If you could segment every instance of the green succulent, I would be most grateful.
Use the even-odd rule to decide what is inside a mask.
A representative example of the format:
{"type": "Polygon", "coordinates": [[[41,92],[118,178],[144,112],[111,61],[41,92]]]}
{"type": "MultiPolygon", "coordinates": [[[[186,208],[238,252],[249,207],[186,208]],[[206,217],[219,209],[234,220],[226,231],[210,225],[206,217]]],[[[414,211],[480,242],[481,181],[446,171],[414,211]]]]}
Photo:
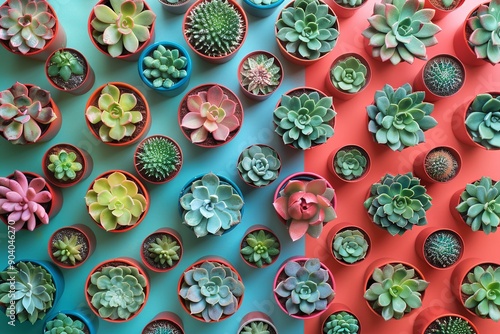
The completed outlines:
{"type": "Polygon", "coordinates": [[[155,238],[155,242],[152,242],[147,245],[150,256],[154,261],[156,263],[162,266],[168,267],[172,267],[174,265],[174,261],[179,261],[181,248],[177,241],[171,237],[167,235],[162,235],[160,239],[160,237],[155,238]]]}
{"type": "Polygon", "coordinates": [[[47,165],[47,169],[53,173],[54,177],[58,180],[66,181],[75,179],[77,174],[75,173],[82,170],[82,164],[76,161],[77,157],[74,151],[70,151],[69,153],[65,150],[61,150],[56,154],[51,154],[49,157],[50,164],[47,165]]]}
{"type": "Polygon", "coordinates": [[[492,179],[489,177],[481,177],[480,181],[476,181],[471,184],[467,184],[464,191],[460,194],[460,202],[456,208],[456,210],[460,213],[467,224],[471,227],[472,231],[477,231],[481,230],[486,234],[496,231],[500,222],[500,182],[493,183],[492,179]]]}
{"type": "Polygon", "coordinates": [[[255,95],[266,95],[271,93],[277,88],[280,83],[281,76],[282,76],[280,67],[275,62],[276,58],[272,57],[268,57],[264,54],[258,54],[244,60],[240,73],[241,77],[241,83],[244,88],[255,95]]]}
{"type": "Polygon", "coordinates": [[[145,174],[145,176],[154,180],[159,181],[166,180],[172,174],[179,170],[182,162],[180,149],[177,146],[171,139],[158,136],[154,136],[146,139],[139,146],[137,150],[136,163],[138,170],[145,174]]]}
{"type": "Polygon", "coordinates": [[[296,54],[301,58],[311,60],[317,59],[332,50],[336,44],[339,32],[335,27],[337,21],[337,17],[329,13],[329,6],[316,0],[294,0],[292,6],[283,9],[276,23],[276,37],[283,42],[287,52],[292,54],[296,54]]]}
{"type": "Polygon", "coordinates": [[[350,93],[356,93],[360,91],[366,84],[367,74],[367,67],[357,58],[353,56],[350,56],[345,59],[335,63],[330,72],[330,79],[334,86],[338,89],[343,92],[350,93]]]}
{"type": "Polygon", "coordinates": [[[251,147],[247,148],[241,153],[237,168],[241,176],[245,182],[260,187],[268,185],[278,177],[281,167],[281,163],[277,153],[275,150],[267,146],[261,145],[252,145],[251,147]]]}
{"type": "Polygon", "coordinates": [[[70,51],[58,50],[54,54],[49,61],[49,65],[47,69],[47,72],[50,77],[61,77],[66,83],[72,75],[83,75],[84,73],[83,65],[80,62],[70,51]]]}
{"type": "Polygon", "coordinates": [[[366,171],[368,161],[365,155],[359,150],[355,148],[348,148],[339,150],[336,154],[333,161],[335,172],[345,180],[354,180],[362,176],[366,171]]]}
{"type": "Polygon", "coordinates": [[[257,5],[260,5],[265,6],[270,5],[275,3],[280,0],[249,0],[253,3],[257,5]]]}
{"type": "Polygon", "coordinates": [[[390,60],[395,65],[403,61],[413,64],[415,58],[427,60],[426,48],[437,44],[436,34],[441,31],[440,27],[431,22],[434,15],[434,10],[424,9],[424,1],[420,0],[383,0],[379,3],[375,3],[372,17],[367,18],[370,26],[363,31],[362,35],[369,40],[369,45],[373,47],[372,52],[373,57],[378,57],[383,61],[390,60]]]}
{"type": "Polygon", "coordinates": [[[85,326],[83,322],[79,320],[74,320],[69,316],[63,313],[58,313],[54,318],[46,323],[44,330],[44,334],[84,334],[85,326]]]}
{"type": "Polygon", "coordinates": [[[353,8],[361,6],[366,0],[334,0],[335,2],[341,6],[349,8],[353,8]]]}
{"type": "Polygon", "coordinates": [[[408,230],[411,230],[415,226],[422,226],[427,224],[426,212],[431,206],[431,202],[432,198],[427,194],[424,186],[420,185],[420,179],[414,177],[411,172],[404,174],[398,174],[394,176],[390,174],[386,174],[379,183],[376,183],[371,186],[369,198],[364,202],[364,206],[375,224],[385,229],[393,236],[397,234],[402,235],[408,230]]]}
{"type": "Polygon", "coordinates": [[[332,249],[335,257],[339,260],[349,264],[355,263],[364,259],[368,251],[369,246],[368,242],[365,238],[364,234],[360,231],[356,229],[347,229],[335,234],[332,245],[332,249]]]}
{"type": "Polygon", "coordinates": [[[51,254],[59,261],[62,262],[68,262],[74,266],[77,261],[82,261],[82,257],[80,251],[84,244],[78,243],[78,239],[77,235],[73,234],[69,239],[66,235],[60,240],[56,240],[52,246],[57,250],[51,254]]]}
{"type": "Polygon", "coordinates": [[[423,79],[428,89],[437,96],[444,96],[444,97],[452,95],[459,91],[463,85],[465,76],[465,72],[463,67],[456,58],[448,56],[441,56],[430,59],[426,64],[423,73],[423,79]]]}
{"type": "Polygon", "coordinates": [[[382,268],[375,268],[370,279],[374,281],[365,292],[364,297],[375,311],[379,312],[386,321],[392,319],[400,319],[407,313],[422,306],[422,295],[429,283],[417,276],[413,268],[407,268],[402,264],[387,264],[382,268]]]}
{"type": "Polygon", "coordinates": [[[154,328],[153,330],[152,328],[151,334],[176,334],[181,333],[178,328],[170,323],[155,323],[154,328]]]}
{"type": "Polygon", "coordinates": [[[467,24],[470,29],[472,29],[472,33],[469,36],[468,42],[478,58],[487,60],[493,64],[498,64],[500,61],[500,0],[492,0],[488,3],[484,3],[480,5],[472,16],[467,20],[467,24]]]}
{"type": "Polygon", "coordinates": [[[414,146],[425,141],[424,131],[431,129],[437,125],[437,121],[430,115],[434,109],[434,105],[423,101],[425,96],[424,92],[412,92],[412,86],[408,83],[394,90],[390,85],[386,84],[382,90],[376,91],[375,96],[375,103],[366,107],[369,118],[368,131],[373,134],[375,140],[380,144],[385,144],[394,151],[400,151],[407,147],[414,146]]]}
{"type": "Polygon", "coordinates": [[[500,96],[494,97],[490,94],[478,94],[468,108],[465,124],[467,129],[474,142],[478,143],[487,149],[500,149],[500,96]]]}
{"type": "Polygon", "coordinates": [[[168,49],[163,45],[159,45],[151,54],[143,58],[143,68],[144,66],[143,74],[151,83],[155,88],[163,87],[164,88],[170,88],[173,86],[183,78],[187,76],[186,68],[188,63],[188,59],[185,56],[181,55],[179,49],[174,48],[168,49]]]}
{"type": "Polygon", "coordinates": [[[256,265],[258,268],[264,267],[272,263],[272,261],[280,254],[280,244],[277,238],[264,230],[260,230],[247,234],[244,239],[247,245],[239,250],[245,260],[256,265]]]}
{"type": "Polygon", "coordinates": [[[242,330],[238,333],[236,334],[270,334],[270,328],[269,324],[261,321],[252,321],[252,322],[245,325],[242,330]]]}
{"type": "Polygon", "coordinates": [[[360,328],[358,319],[353,315],[345,311],[341,311],[333,314],[329,316],[324,325],[323,329],[323,333],[328,334],[358,334],[360,328]]]}
{"type": "Polygon", "coordinates": [[[436,328],[431,328],[429,333],[444,334],[477,334],[473,329],[468,321],[460,317],[450,316],[448,317],[443,317],[437,319],[432,323],[436,325],[436,328]]]}
{"type": "Polygon", "coordinates": [[[448,181],[452,179],[456,176],[458,169],[458,163],[456,159],[452,153],[448,150],[444,148],[439,148],[433,150],[428,153],[424,161],[424,167],[427,174],[433,179],[440,182],[444,182],[448,181]]]}
{"type": "Polygon", "coordinates": [[[450,267],[458,261],[463,250],[461,242],[455,233],[443,230],[431,234],[424,242],[424,255],[427,261],[433,264],[435,267],[444,268],[450,267]]]}
{"type": "Polygon", "coordinates": [[[488,318],[496,321],[500,321],[500,267],[496,266],[494,267],[490,265],[485,268],[479,265],[473,268],[473,271],[467,274],[467,282],[461,284],[461,291],[467,298],[465,301],[464,306],[474,312],[479,316],[483,318],[488,318]]]}

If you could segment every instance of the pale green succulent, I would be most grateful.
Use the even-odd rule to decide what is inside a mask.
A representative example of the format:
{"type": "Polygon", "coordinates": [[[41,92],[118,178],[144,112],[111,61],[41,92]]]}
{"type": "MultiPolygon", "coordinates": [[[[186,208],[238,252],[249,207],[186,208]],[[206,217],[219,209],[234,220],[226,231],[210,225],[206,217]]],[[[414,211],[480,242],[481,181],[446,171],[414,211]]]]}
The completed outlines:
{"type": "Polygon", "coordinates": [[[245,182],[260,187],[268,185],[278,177],[281,167],[281,163],[277,153],[274,149],[263,145],[253,145],[246,149],[241,153],[237,168],[241,176],[245,182]]]}
{"type": "Polygon", "coordinates": [[[144,69],[143,74],[151,83],[156,88],[162,87],[165,88],[170,88],[173,86],[183,78],[187,76],[186,68],[188,63],[187,57],[181,55],[179,50],[175,48],[169,49],[162,45],[158,45],[158,47],[153,51],[151,55],[144,57],[143,62],[144,69]]]}
{"type": "Polygon", "coordinates": [[[500,321],[500,267],[496,266],[494,267],[490,265],[486,267],[479,265],[473,268],[473,271],[467,274],[466,282],[461,285],[461,291],[467,298],[465,301],[464,306],[474,312],[479,316],[483,318],[488,318],[497,322],[500,321]]]}
{"type": "Polygon", "coordinates": [[[333,161],[334,167],[335,172],[345,180],[354,180],[359,178],[366,172],[368,161],[365,155],[361,151],[356,148],[347,148],[339,150],[336,154],[333,161]]]}
{"type": "Polygon", "coordinates": [[[366,84],[367,76],[367,68],[358,58],[351,56],[345,59],[340,61],[333,66],[330,72],[330,79],[334,86],[341,91],[347,93],[356,93],[360,91],[366,84]]]}
{"type": "Polygon", "coordinates": [[[82,167],[81,163],[75,161],[77,158],[76,153],[72,151],[68,152],[64,150],[60,150],[58,154],[51,154],[49,157],[50,164],[46,167],[49,171],[53,172],[55,178],[63,181],[74,180],[76,177],[76,172],[81,171],[82,167]]]}
{"type": "Polygon", "coordinates": [[[335,257],[339,260],[349,264],[355,263],[364,259],[367,254],[369,246],[368,242],[362,232],[356,229],[347,229],[337,233],[334,237],[332,247],[333,252],[335,257]]]}
{"type": "Polygon", "coordinates": [[[236,334],[270,334],[270,327],[268,323],[260,321],[252,321],[244,326],[242,330],[238,333],[236,334]]]}
{"type": "Polygon", "coordinates": [[[74,320],[69,316],[63,313],[58,313],[54,318],[46,323],[44,330],[44,334],[84,334],[85,325],[82,321],[78,320],[74,320]]]}
{"type": "Polygon", "coordinates": [[[328,317],[323,328],[323,333],[328,334],[358,334],[360,328],[358,319],[353,315],[345,311],[341,311],[333,314],[328,317]]]}
{"type": "Polygon", "coordinates": [[[260,5],[265,6],[270,5],[275,3],[280,0],[249,0],[253,3],[257,5],[260,5]]]}
{"type": "Polygon", "coordinates": [[[82,261],[82,257],[80,251],[84,244],[78,243],[78,239],[77,235],[73,234],[69,239],[66,235],[60,240],[55,241],[52,246],[57,250],[51,254],[59,261],[62,262],[68,262],[74,266],[77,261],[82,261]]]}
{"type": "Polygon", "coordinates": [[[477,95],[469,107],[465,121],[466,127],[473,141],[488,149],[500,149],[500,96],[494,97],[488,93],[477,95]]]}
{"type": "Polygon", "coordinates": [[[336,3],[344,7],[351,8],[353,8],[361,6],[366,0],[334,0],[336,3]]]}
{"type": "Polygon", "coordinates": [[[180,248],[181,248],[177,241],[171,237],[167,235],[162,235],[160,239],[160,237],[155,238],[155,242],[148,243],[148,251],[150,252],[150,256],[154,261],[156,263],[162,266],[168,267],[172,267],[174,265],[174,261],[179,261],[180,248]]]}
{"type": "Polygon", "coordinates": [[[493,64],[498,64],[500,61],[500,0],[493,0],[479,5],[476,12],[467,20],[468,27],[473,30],[468,39],[469,44],[473,49],[477,57],[478,58],[487,60],[493,64]]]}

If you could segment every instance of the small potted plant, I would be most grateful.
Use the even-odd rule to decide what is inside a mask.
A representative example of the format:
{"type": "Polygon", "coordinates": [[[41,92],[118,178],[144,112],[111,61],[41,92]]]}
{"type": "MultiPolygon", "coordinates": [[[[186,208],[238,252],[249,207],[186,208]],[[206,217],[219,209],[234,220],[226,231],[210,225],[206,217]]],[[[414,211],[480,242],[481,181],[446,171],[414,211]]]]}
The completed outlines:
{"type": "Polygon", "coordinates": [[[210,172],[196,177],[187,182],[180,193],[179,204],[179,211],[182,217],[182,223],[188,226],[195,234],[198,238],[210,235],[221,235],[229,231],[241,222],[244,204],[243,199],[243,194],[236,184],[229,179],[210,172]],[[211,218],[216,216],[218,219],[211,218]],[[206,203],[201,206],[200,203],[206,203]]]}
{"type": "Polygon", "coordinates": [[[431,115],[435,105],[424,101],[425,93],[420,91],[412,92],[412,86],[407,83],[402,86],[395,89],[387,83],[382,90],[376,91],[374,98],[374,103],[366,107],[369,121],[368,124],[368,129],[377,143],[386,145],[394,151],[401,151],[405,148],[415,146],[425,141],[425,137],[424,132],[436,126],[437,122],[431,115]]]}
{"type": "Polygon", "coordinates": [[[253,311],[248,313],[243,317],[237,330],[235,334],[278,334],[278,331],[273,322],[271,318],[266,314],[262,312],[257,311],[253,311]]]}
{"type": "Polygon", "coordinates": [[[464,242],[461,236],[453,230],[445,228],[441,228],[425,227],[418,235],[415,241],[415,249],[417,253],[431,268],[440,270],[450,268],[460,261],[464,252],[464,242]]]}
{"type": "Polygon", "coordinates": [[[83,54],[77,50],[69,48],[64,48],[54,51],[47,59],[45,65],[45,73],[49,83],[55,88],[61,91],[76,95],[80,95],[84,94],[90,90],[94,84],[95,80],[95,75],[94,71],[83,54]]]}
{"type": "Polygon", "coordinates": [[[209,148],[216,147],[226,144],[234,138],[241,128],[244,116],[243,107],[238,97],[229,89],[223,86],[215,84],[204,84],[194,88],[186,94],[179,105],[178,112],[178,122],[185,137],[197,146],[209,148]]]}
{"type": "Polygon", "coordinates": [[[357,264],[366,259],[371,249],[371,240],[368,234],[361,228],[348,223],[341,223],[335,225],[329,232],[326,239],[326,246],[333,258],[339,262],[340,264],[349,266],[355,264],[357,264]]]}
{"type": "Polygon", "coordinates": [[[131,258],[121,257],[104,261],[95,266],[88,276],[85,282],[85,298],[90,308],[96,316],[103,320],[115,323],[130,321],[134,318],[141,312],[145,305],[149,296],[150,288],[148,275],[137,261],[131,258]]]}
{"type": "Polygon", "coordinates": [[[93,136],[107,145],[116,146],[122,146],[134,144],[143,138],[149,130],[151,123],[151,116],[149,106],[145,97],[138,89],[131,85],[121,82],[110,82],[101,86],[93,92],[88,100],[85,108],[86,124],[93,136]]]}
{"type": "Polygon", "coordinates": [[[75,268],[83,264],[94,252],[96,245],[96,240],[95,235],[89,227],[83,224],[77,224],[57,229],[51,236],[48,243],[48,252],[51,259],[55,264],[62,268],[67,269],[75,268]]]}
{"type": "Polygon", "coordinates": [[[322,317],[323,319],[321,323],[321,334],[357,334],[362,333],[359,319],[358,319],[346,305],[336,303],[329,307],[328,311],[324,313],[322,317]]]}
{"type": "Polygon", "coordinates": [[[354,53],[347,53],[339,56],[334,60],[326,76],[325,84],[327,89],[333,96],[342,100],[347,100],[351,99],[364,90],[368,85],[371,79],[371,69],[369,64],[361,55],[354,53]]]}
{"type": "Polygon", "coordinates": [[[168,228],[160,228],[146,237],[143,241],[141,245],[140,253],[142,261],[147,268],[156,272],[166,272],[176,267],[182,258],[183,251],[182,238],[175,230],[168,228]]]}
{"type": "Polygon", "coordinates": [[[347,18],[352,16],[356,13],[358,9],[362,8],[368,1],[366,0],[333,0],[330,5],[336,14],[339,18],[347,18]]]}
{"type": "Polygon", "coordinates": [[[28,144],[49,141],[58,133],[62,123],[62,117],[59,109],[51,97],[50,92],[35,85],[27,84],[17,82],[10,88],[0,92],[0,133],[3,138],[14,144],[28,144]]]}
{"type": "Polygon", "coordinates": [[[244,8],[245,12],[250,14],[256,17],[265,17],[269,16],[282,4],[284,0],[242,0],[242,7],[244,8]]]}
{"type": "Polygon", "coordinates": [[[93,170],[93,159],[86,151],[71,144],[64,143],[60,143],[49,148],[45,153],[42,159],[42,168],[45,178],[51,183],[58,187],[69,187],[74,185],[87,178],[93,170]]]}
{"type": "Polygon", "coordinates": [[[181,276],[178,283],[178,294],[180,303],[184,310],[195,319],[206,323],[223,321],[233,315],[239,308],[242,302],[245,290],[241,277],[231,264],[224,259],[211,256],[198,260],[187,268],[181,276]]]}
{"type": "Polygon", "coordinates": [[[125,232],[137,226],[145,217],[148,211],[150,203],[148,191],[139,180],[131,174],[122,170],[105,172],[97,177],[90,185],[85,196],[85,201],[89,215],[98,226],[109,232],[125,232]]]}
{"type": "Polygon", "coordinates": [[[238,68],[238,79],[242,92],[249,98],[259,101],[265,100],[276,90],[277,90],[283,80],[283,68],[279,59],[269,52],[260,50],[252,52],[245,56],[241,61],[238,68]]]}
{"type": "Polygon", "coordinates": [[[146,138],[139,143],[135,150],[134,157],[134,164],[136,172],[146,181],[155,184],[159,184],[167,182],[175,178],[180,171],[182,166],[183,160],[182,150],[176,141],[169,137],[161,135],[154,135],[146,138]]]}
{"type": "Polygon", "coordinates": [[[140,53],[154,40],[154,31],[156,15],[144,0],[99,0],[94,6],[89,16],[88,23],[88,32],[93,45],[102,53],[110,57],[130,61],[136,61],[139,57],[140,53]]]}
{"type": "Polygon", "coordinates": [[[182,25],[184,37],[188,45],[194,53],[204,60],[209,62],[218,64],[226,62],[234,57],[243,44],[246,38],[248,30],[248,21],[244,10],[235,0],[197,0],[187,11],[184,16],[182,25]]]}
{"type": "Polygon", "coordinates": [[[457,313],[451,312],[440,307],[429,307],[420,312],[415,319],[414,326],[414,334],[431,334],[435,333],[468,334],[478,334],[479,332],[475,324],[465,317],[457,313]]]}
{"type": "Polygon", "coordinates": [[[83,309],[66,310],[58,312],[56,315],[46,321],[43,327],[43,333],[46,334],[67,333],[80,334],[97,334],[98,324],[98,318],[87,308],[83,309]]]}
{"type": "Polygon", "coordinates": [[[369,173],[371,162],[370,164],[371,159],[368,153],[362,147],[355,145],[347,145],[331,152],[327,160],[327,165],[330,172],[340,180],[346,182],[356,182],[361,180],[369,173]]]}
{"type": "Polygon", "coordinates": [[[276,273],[273,284],[274,297],[281,310],[293,318],[300,319],[311,319],[320,316],[328,307],[333,300],[335,295],[335,282],[332,273],[328,267],[327,267],[316,258],[293,257],[286,260],[276,273]]]}
{"type": "Polygon", "coordinates": [[[22,229],[32,231],[43,224],[49,224],[50,219],[54,217],[60,210],[62,205],[62,195],[59,189],[53,187],[44,180],[40,175],[30,172],[15,171],[14,173],[6,177],[0,177],[0,218],[10,229],[14,228],[16,232],[22,229]]]}
{"type": "Polygon", "coordinates": [[[275,132],[282,138],[283,143],[297,149],[305,150],[325,143],[333,136],[334,132],[335,119],[336,113],[333,106],[333,98],[316,89],[311,87],[300,87],[289,91],[282,96],[273,113],[273,120],[275,127],[275,132]],[[298,119],[295,121],[289,121],[294,118],[298,119]]]}
{"type": "Polygon", "coordinates": [[[415,177],[410,172],[405,174],[399,174],[395,175],[387,174],[381,178],[380,182],[375,183],[371,186],[368,199],[364,202],[364,206],[367,211],[370,218],[376,225],[386,230],[393,236],[398,235],[403,235],[406,231],[410,230],[415,226],[422,226],[427,224],[426,211],[432,206],[431,202],[432,198],[428,195],[424,186],[420,184],[420,179],[415,177]]]}
{"type": "Polygon", "coordinates": [[[194,3],[194,0],[159,0],[159,1],[163,6],[164,9],[169,12],[176,15],[183,14],[187,11],[190,6],[194,3]]]}
{"type": "Polygon", "coordinates": [[[183,334],[185,333],[182,320],[174,313],[165,311],[157,314],[151,321],[146,324],[141,333],[142,334],[183,334]]]}
{"type": "Polygon", "coordinates": [[[277,236],[272,230],[262,225],[254,225],[247,230],[240,244],[240,254],[244,261],[246,263],[250,266],[256,268],[264,268],[274,263],[280,255],[281,245],[277,236]]]}
{"type": "Polygon", "coordinates": [[[454,148],[447,146],[438,146],[427,151],[420,153],[415,159],[413,163],[413,170],[416,176],[425,182],[447,182],[455,178],[461,170],[462,162],[461,156],[454,148]]]}
{"type": "Polygon", "coordinates": [[[466,0],[425,0],[425,5],[424,3],[425,8],[434,9],[435,13],[433,20],[436,21],[441,19],[452,12],[460,7],[466,0]]]}
{"type": "Polygon", "coordinates": [[[270,146],[262,144],[256,144],[248,147],[243,150],[238,159],[237,166],[238,173],[245,183],[254,187],[263,187],[268,185],[278,178],[281,168],[281,160],[279,154],[270,146]]]}

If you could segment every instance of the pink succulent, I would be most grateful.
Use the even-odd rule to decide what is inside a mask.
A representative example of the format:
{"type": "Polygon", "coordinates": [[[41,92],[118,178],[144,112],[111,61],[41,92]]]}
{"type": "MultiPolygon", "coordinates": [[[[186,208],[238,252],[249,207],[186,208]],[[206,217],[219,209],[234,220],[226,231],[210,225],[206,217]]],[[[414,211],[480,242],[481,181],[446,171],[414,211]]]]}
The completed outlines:
{"type": "Polygon", "coordinates": [[[181,122],[181,126],[190,129],[194,129],[190,136],[193,143],[199,143],[205,141],[210,133],[215,140],[222,141],[226,140],[230,132],[236,130],[240,125],[238,118],[234,115],[236,107],[236,103],[228,98],[219,85],[215,85],[206,90],[187,97],[187,105],[189,112],[183,118],[181,122]]]}
{"type": "Polygon", "coordinates": [[[289,234],[294,242],[304,236],[306,233],[315,238],[318,238],[322,232],[323,224],[327,223],[337,217],[331,202],[334,195],[334,190],[327,186],[326,180],[319,179],[310,181],[291,180],[279,194],[280,196],[274,201],[273,205],[278,215],[286,221],[289,227],[289,234]]]}

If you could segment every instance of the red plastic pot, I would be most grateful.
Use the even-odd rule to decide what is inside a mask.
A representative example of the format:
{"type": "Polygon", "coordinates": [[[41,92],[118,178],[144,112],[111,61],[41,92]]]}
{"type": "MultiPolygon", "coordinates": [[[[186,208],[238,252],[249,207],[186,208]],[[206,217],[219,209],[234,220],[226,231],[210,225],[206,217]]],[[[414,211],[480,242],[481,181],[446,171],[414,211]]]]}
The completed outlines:
{"type": "Polygon", "coordinates": [[[161,326],[163,324],[167,324],[176,328],[176,330],[172,329],[172,333],[176,333],[183,334],[185,333],[182,320],[174,313],[166,311],[157,314],[151,321],[146,324],[141,333],[144,334],[153,334],[157,333],[157,326],[161,326]]]}
{"type": "Polygon", "coordinates": [[[452,312],[444,309],[438,306],[428,307],[420,312],[415,319],[413,326],[413,334],[427,334],[426,330],[432,323],[439,319],[442,319],[450,317],[462,319],[468,323],[472,329],[472,333],[480,334],[475,324],[465,317],[457,313],[452,312]]]}
{"type": "Polygon", "coordinates": [[[326,74],[325,80],[325,84],[327,91],[331,93],[333,97],[343,100],[349,100],[358,95],[356,94],[361,94],[366,88],[369,84],[371,79],[371,67],[367,60],[359,54],[355,53],[345,53],[347,54],[342,54],[335,58],[326,74]],[[349,57],[354,57],[362,63],[367,69],[366,80],[365,84],[358,92],[354,93],[348,93],[341,90],[335,87],[331,79],[331,71],[337,63],[344,60],[349,57]]]}
{"type": "Polygon", "coordinates": [[[462,160],[461,156],[459,152],[453,148],[449,146],[438,146],[427,151],[421,152],[415,159],[413,163],[413,171],[415,175],[420,178],[423,182],[432,183],[442,183],[450,181],[454,179],[459,173],[461,169],[462,165],[462,160]],[[455,159],[457,163],[457,167],[454,175],[451,179],[444,181],[440,181],[433,178],[427,173],[425,166],[425,162],[429,154],[434,151],[441,149],[448,151],[455,159]]]}
{"type": "Polygon", "coordinates": [[[454,266],[459,263],[463,256],[465,244],[460,234],[455,231],[451,229],[445,228],[427,227],[420,231],[415,240],[415,250],[419,257],[424,261],[433,269],[438,270],[446,270],[454,266]],[[458,239],[461,246],[461,251],[460,255],[454,264],[447,267],[440,267],[436,266],[430,262],[425,256],[425,249],[424,245],[428,238],[433,234],[440,231],[448,232],[452,234],[458,239]]]}
{"type": "Polygon", "coordinates": [[[48,244],[48,252],[51,259],[55,264],[64,269],[70,269],[78,267],[82,265],[93,253],[95,249],[96,245],[96,238],[94,232],[87,226],[83,224],[76,224],[69,226],[60,228],[53,233],[50,238],[48,244]],[[71,265],[70,263],[62,262],[55,258],[53,254],[55,250],[53,246],[55,237],[64,230],[68,230],[68,234],[75,234],[79,235],[83,238],[83,242],[86,246],[86,256],[80,261],[75,262],[75,265],[71,265]]]}
{"type": "Polygon", "coordinates": [[[141,244],[140,255],[141,259],[143,263],[149,270],[160,273],[166,272],[171,270],[175,268],[179,263],[182,259],[182,256],[184,252],[183,247],[182,238],[178,232],[173,229],[169,228],[160,228],[146,237],[141,244]],[[177,242],[178,246],[180,246],[179,251],[179,260],[173,261],[173,265],[171,267],[161,268],[155,265],[153,259],[149,260],[146,256],[145,252],[149,246],[145,243],[149,238],[156,237],[160,237],[164,235],[168,236],[177,242]]]}
{"type": "Polygon", "coordinates": [[[456,10],[463,4],[465,0],[458,0],[458,4],[451,9],[447,10],[439,7],[434,4],[432,0],[425,0],[424,8],[427,8],[434,9],[435,13],[433,19],[431,20],[435,21],[440,20],[445,17],[449,14],[456,10]]]}
{"type": "Polygon", "coordinates": [[[66,187],[70,187],[84,180],[89,176],[93,169],[93,160],[88,152],[75,146],[71,144],[65,143],[61,143],[53,146],[48,149],[45,153],[42,159],[42,168],[45,178],[51,183],[57,187],[65,188],[66,187]],[[76,161],[82,163],[82,170],[76,173],[75,179],[66,181],[59,180],[55,178],[54,173],[47,169],[49,163],[51,162],[49,158],[51,154],[57,154],[60,150],[64,150],[68,152],[73,152],[78,156],[76,161]]]}
{"type": "Polygon", "coordinates": [[[357,11],[368,3],[368,0],[363,0],[362,4],[356,7],[344,6],[338,3],[334,0],[332,0],[328,2],[328,3],[335,13],[339,18],[345,18],[352,17],[355,13],[356,15],[357,11]]]}
{"type": "Polygon", "coordinates": [[[359,264],[367,259],[370,253],[372,246],[371,239],[366,231],[360,227],[347,222],[338,223],[333,226],[329,231],[326,238],[326,249],[328,249],[330,256],[341,265],[348,267],[354,266],[359,264]],[[364,258],[360,260],[353,263],[348,263],[342,260],[337,258],[334,254],[333,249],[333,244],[335,235],[345,230],[356,230],[360,231],[363,235],[369,246],[366,254],[364,258]]]}
{"type": "Polygon", "coordinates": [[[332,175],[336,177],[339,181],[349,183],[354,183],[360,181],[365,178],[368,174],[370,170],[371,166],[371,158],[367,151],[360,146],[352,144],[350,145],[345,145],[337,149],[332,151],[329,155],[327,159],[327,165],[328,169],[332,175]],[[360,177],[350,180],[345,179],[344,177],[338,174],[335,170],[334,164],[334,160],[336,155],[340,150],[347,149],[352,149],[350,148],[358,149],[365,157],[367,161],[367,164],[363,173],[360,177]]]}
{"type": "Polygon", "coordinates": [[[247,229],[240,243],[240,256],[244,263],[245,263],[249,266],[256,269],[263,268],[267,267],[275,263],[279,256],[279,254],[274,256],[270,264],[263,262],[261,267],[257,266],[254,262],[250,262],[244,258],[242,252],[241,254],[241,249],[243,249],[246,242],[245,240],[248,235],[248,234],[256,232],[261,231],[261,230],[275,237],[279,245],[278,249],[281,250],[281,244],[277,235],[268,227],[264,225],[260,225],[259,224],[251,226],[247,229]]]}

